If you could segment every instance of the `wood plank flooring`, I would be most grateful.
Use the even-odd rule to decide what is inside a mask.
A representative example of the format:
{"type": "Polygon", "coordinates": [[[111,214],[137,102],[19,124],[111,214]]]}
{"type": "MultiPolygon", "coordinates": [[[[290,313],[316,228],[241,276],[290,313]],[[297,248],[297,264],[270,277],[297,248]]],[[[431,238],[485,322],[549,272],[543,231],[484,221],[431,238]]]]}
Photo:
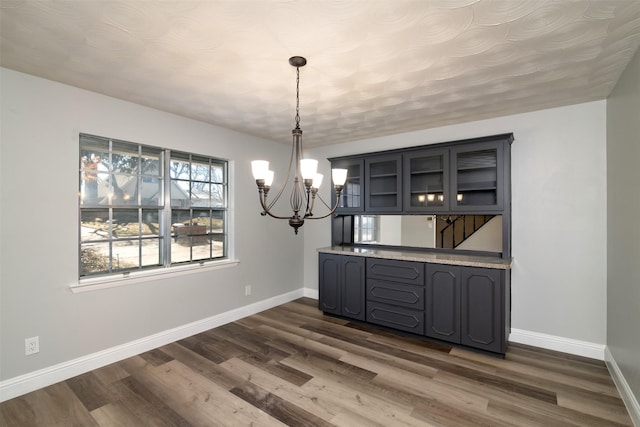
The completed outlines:
{"type": "Polygon", "coordinates": [[[0,404],[0,425],[5,426],[279,426],[601,426],[633,425],[603,362],[511,343],[504,360],[411,337],[404,337],[367,325],[326,316],[319,311],[315,300],[303,298],[87,373],[0,404]]]}

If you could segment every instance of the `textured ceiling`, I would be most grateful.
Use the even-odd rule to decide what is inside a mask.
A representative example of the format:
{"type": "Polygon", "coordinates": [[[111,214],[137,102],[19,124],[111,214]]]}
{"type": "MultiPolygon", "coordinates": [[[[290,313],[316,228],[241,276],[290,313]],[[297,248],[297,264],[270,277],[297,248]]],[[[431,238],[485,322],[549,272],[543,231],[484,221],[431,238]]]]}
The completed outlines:
{"type": "Polygon", "coordinates": [[[296,1],[272,0],[146,1],[136,0],[72,1],[0,0],[0,66],[289,144],[295,113],[295,69],[288,64],[289,56],[300,55],[308,58],[308,65],[300,70],[300,111],[305,147],[324,145],[606,98],[640,43],[640,0],[547,1],[543,0],[320,0],[296,1]]]}

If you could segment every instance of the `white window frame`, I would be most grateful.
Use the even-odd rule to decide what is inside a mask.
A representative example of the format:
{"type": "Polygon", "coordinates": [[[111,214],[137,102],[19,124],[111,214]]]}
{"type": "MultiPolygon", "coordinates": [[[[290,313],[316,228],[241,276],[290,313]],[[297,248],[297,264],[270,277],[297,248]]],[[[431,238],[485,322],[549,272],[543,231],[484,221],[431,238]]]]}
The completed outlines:
{"type": "MultiPolygon", "coordinates": [[[[222,203],[214,203],[210,195],[208,205],[192,206],[192,191],[188,192],[187,203],[180,207],[180,211],[213,212],[221,213],[224,225],[214,233],[212,215],[202,217],[210,221],[205,233],[196,237],[209,240],[209,256],[193,258],[194,237],[188,232],[189,260],[171,261],[172,243],[176,237],[171,221],[174,210],[171,201],[172,178],[170,171],[170,165],[173,150],[81,133],[79,136],[80,158],[83,153],[83,143],[91,139],[108,144],[109,159],[111,159],[114,144],[137,150],[139,155],[144,150],[149,150],[159,153],[159,161],[162,172],[156,177],[162,181],[163,190],[157,205],[145,205],[142,201],[142,189],[143,175],[140,167],[130,178],[136,178],[140,190],[135,203],[126,205],[119,205],[110,198],[87,204],[83,190],[82,178],[88,169],[80,167],[78,214],[79,233],[78,242],[78,282],[70,285],[74,292],[122,285],[150,280],[160,275],[166,276],[227,267],[237,265],[238,261],[233,259],[233,245],[230,232],[232,228],[230,179],[232,171],[231,162],[220,158],[181,151],[174,151],[179,157],[191,159],[195,157],[201,165],[203,160],[222,168],[222,180],[214,181],[212,176],[205,185],[214,184],[222,188],[222,203]],[[108,270],[87,274],[82,271],[82,250],[87,241],[83,241],[82,232],[83,213],[96,209],[109,212],[108,235],[99,242],[109,242],[109,248],[116,240],[112,232],[112,225],[113,212],[120,212],[138,210],[138,217],[142,218],[143,211],[158,211],[158,237],[159,244],[158,263],[151,266],[142,266],[142,254],[138,259],[138,266],[130,269],[124,268],[114,270],[113,265],[114,254],[111,250],[106,257],[110,260],[108,270]],[[222,256],[212,253],[214,235],[222,239],[222,256]]],[[[127,240],[138,241],[145,238],[140,230],[138,236],[127,240]]],[[[181,180],[190,184],[196,181],[190,174],[187,180],[181,180]]],[[[110,167],[102,176],[113,175],[110,167]]],[[[109,186],[109,194],[113,194],[113,187],[109,186]]]]}

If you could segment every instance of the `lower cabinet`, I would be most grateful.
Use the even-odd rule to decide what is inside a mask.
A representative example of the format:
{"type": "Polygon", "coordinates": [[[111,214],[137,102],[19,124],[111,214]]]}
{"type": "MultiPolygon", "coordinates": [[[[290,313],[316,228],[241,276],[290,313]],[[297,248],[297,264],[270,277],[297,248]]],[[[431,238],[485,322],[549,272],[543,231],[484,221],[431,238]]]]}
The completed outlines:
{"type": "Polygon", "coordinates": [[[319,257],[319,306],[322,311],[359,320],[365,320],[365,258],[357,256],[351,256],[321,253],[319,257]]]}
{"type": "Polygon", "coordinates": [[[367,258],[366,265],[366,318],[368,322],[422,335],[424,334],[424,263],[371,258],[367,258]]]}
{"type": "Polygon", "coordinates": [[[461,322],[461,316],[460,267],[446,265],[426,264],[426,305],[425,314],[426,336],[451,342],[460,343],[461,332],[460,328],[461,322]]]}
{"type": "Polygon", "coordinates": [[[508,333],[509,323],[506,318],[509,311],[505,291],[505,270],[498,270],[482,268],[464,267],[461,271],[461,344],[497,353],[504,353],[506,349],[506,342],[508,333]]]}
{"type": "Polygon", "coordinates": [[[319,307],[322,311],[425,336],[439,340],[500,354],[505,354],[510,324],[510,296],[509,275],[507,270],[404,261],[320,253],[319,307]]]}
{"type": "Polygon", "coordinates": [[[505,353],[509,325],[507,319],[509,308],[506,301],[505,284],[506,277],[504,270],[459,266],[427,264],[425,324],[426,328],[425,335],[434,338],[496,353],[505,353]]]}

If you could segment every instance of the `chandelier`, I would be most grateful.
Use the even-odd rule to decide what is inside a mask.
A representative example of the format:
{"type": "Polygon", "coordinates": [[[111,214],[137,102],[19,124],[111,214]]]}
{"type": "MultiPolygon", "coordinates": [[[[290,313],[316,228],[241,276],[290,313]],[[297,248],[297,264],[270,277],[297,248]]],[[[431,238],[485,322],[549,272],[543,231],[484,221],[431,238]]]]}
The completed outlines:
{"type": "Polygon", "coordinates": [[[338,205],[341,192],[347,177],[347,169],[332,169],[332,179],[335,187],[336,203],[332,208],[317,194],[324,175],[317,173],[318,160],[303,158],[301,137],[303,132],[300,128],[299,101],[299,91],[300,67],[305,66],[307,61],[304,57],[294,56],[289,59],[289,64],[296,68],[296,104],[295,127],[292,131],[293,139],[293,144],[287,177],[272,201],[268,201],[267,197],[274,178],[274,172],[269,169],[269,162],[264,160],[255,160],[251,162],[253,176],[258,188],[260,204],[263,210],[260,215],[288,220],[290,226],[294,228],[295,234],[298,234],[298,230],[304,223],[305,219],[323,219],[334,213],[338,205]],[[271,210],[278,201],[287,185],[293,173],[293,185],[290,197],[290,205],[293,212],[292,216],[282,216],[274,214],[271,210]],[[313,211],[316,197],[325,205],[329,212],[321,216],[314,216],[313,211]]]}

